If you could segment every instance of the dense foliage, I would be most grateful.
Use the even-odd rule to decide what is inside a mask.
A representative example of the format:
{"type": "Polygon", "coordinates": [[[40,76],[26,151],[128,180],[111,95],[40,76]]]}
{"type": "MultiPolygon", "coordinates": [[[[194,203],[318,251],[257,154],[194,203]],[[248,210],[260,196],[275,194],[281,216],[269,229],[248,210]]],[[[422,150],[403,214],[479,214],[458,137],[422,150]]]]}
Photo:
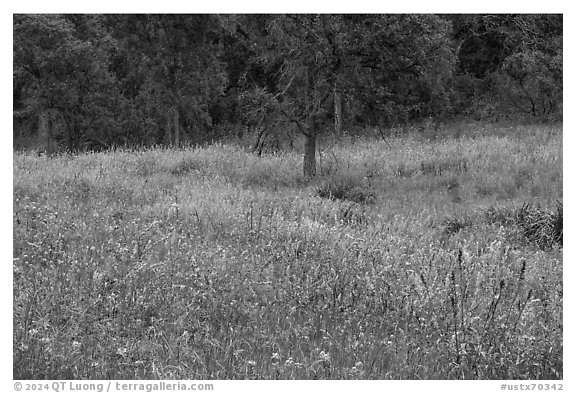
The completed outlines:
{"type": "Polygon", "coordinates": [[[195,144],[255,134],[254,149],[261,153],[264,143],[283,138],[292,142],[296,134],[305,136],[308,163],[312,165],[316,136],[327,131],[339,135],[357,125],[390,126],[432,119],[444,122],[456,116],[490,119],[519,115],[535,119],[554,119],[562,116],[562,15],[14,15],[14,147],[29,147],[52,151],[102,150],[114,146],[195,144]]]}

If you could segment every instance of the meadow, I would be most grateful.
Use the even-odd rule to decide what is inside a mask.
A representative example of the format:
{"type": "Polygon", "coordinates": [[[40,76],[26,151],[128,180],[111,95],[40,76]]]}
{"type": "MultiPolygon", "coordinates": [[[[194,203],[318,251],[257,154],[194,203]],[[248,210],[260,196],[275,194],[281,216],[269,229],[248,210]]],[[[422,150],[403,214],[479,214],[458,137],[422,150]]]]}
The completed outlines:
{"type": "Polygon", "coordinates": [[[295,151],[255,155],[234,144],[216,144],[200,148],[125,150],[48,157],[28,152],[13,152],[13,375],[15,379],[563,379],[562,169],[562,125],[471,126],[434,138],[418,133],[380,139],[373,137],[346,137],[337,142],[325,141],[321,144],[317,178],[307,183],[301,176],[302,155],[295,151]]]}

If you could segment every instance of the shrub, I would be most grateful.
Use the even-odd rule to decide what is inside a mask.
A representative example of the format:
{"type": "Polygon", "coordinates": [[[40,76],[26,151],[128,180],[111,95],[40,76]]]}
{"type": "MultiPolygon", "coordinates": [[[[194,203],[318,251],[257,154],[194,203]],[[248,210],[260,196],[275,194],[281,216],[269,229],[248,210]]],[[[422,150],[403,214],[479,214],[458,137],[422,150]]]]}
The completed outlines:
{"type": "Polygon", "coordinates": [[[484,213],[485,221],[489,224],[499,224],[502,226],[508,227],[514,225],[515,221],[514,213],[512,210],[503,208],[498,206],[490,206],[484,213]]]}
{"type": "Polygon", "coordinates": [[[460,217],[456,216],[447,218],[443,221],[442,225],[444,228],[444,233],[449,236],[453,235],[468,227],[472,226],[473,224],[471,217],[468,215],[464,215],[460,217]]]}
{"type": "Polygon", "coordinates": [[[484,214],[487,223],[491,224],[495,223],[505,227],[512,227],[517,229],[522,237],[530,243],[536,244],[540,249],[545,250],[551,249],[555,243],[563,248],[563,201],[557,201],[556,207],[555,211],[549,211],[543,208],[539,205],[534,205],[526,203],[516,209],[508,209],[500,207],[491,206],[484,214]]]}
{"type": "Polygon", "coordinates": [[[360,180],[352,176],[344,176],[342,177],[333,177],[324,182],[317,190],[317,195],[320,197],[335,200],[345,200],[361,204],[373,204],[376,200],[376,195],[374,190],[360,180]]]}
{"type": "Polygon", "coordinates": [[[552,212],[548,211],[538,205],[524,204],[518,211],[516,217],[517,223],[523,235],[529,242],[534,243],[540,248],[544,250],[549,249],[555,244],[563,245],[563,205],[562,201],[557,201],[556,211],[552,212]]]}

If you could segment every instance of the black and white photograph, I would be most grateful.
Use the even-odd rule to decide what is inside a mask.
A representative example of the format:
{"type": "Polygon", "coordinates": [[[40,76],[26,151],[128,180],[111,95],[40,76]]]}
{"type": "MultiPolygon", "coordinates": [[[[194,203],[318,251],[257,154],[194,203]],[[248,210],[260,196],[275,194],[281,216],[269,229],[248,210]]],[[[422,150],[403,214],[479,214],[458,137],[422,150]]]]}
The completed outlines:
{"type": "Polygon", "coordinates": [[[490,391],[510,391],[546,381],[547,390],[570,390],[563,385],[563,13],[325,13],[13,13],[12,256],[12,377],[23,391],[42,380],[62,381],[60,391],[103,391],[91,381],[114,381],[111,392],[132,381],[157,382],[155,390],[218,390],[218,381],[498,381],[490,391]]]}

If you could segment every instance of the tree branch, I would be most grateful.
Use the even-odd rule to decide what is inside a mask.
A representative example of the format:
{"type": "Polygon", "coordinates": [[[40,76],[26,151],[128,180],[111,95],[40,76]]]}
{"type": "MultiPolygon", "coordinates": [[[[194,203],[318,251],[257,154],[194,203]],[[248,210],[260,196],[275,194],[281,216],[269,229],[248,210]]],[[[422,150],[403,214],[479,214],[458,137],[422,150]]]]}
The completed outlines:
{"type": "Polygon", "coordinates": [[[297,74],[295,73],[292,77],[287,85],[283,91],[278,93],[272,97],[275,98],[273,99],[277,99],[280,96],[284,95],[288,90],[292,84],[297,74]]]}
{"type": "Polygon", "coordinates": [[[294,123],[298,128],[301,133],[306,136],[310,136],[308,132],[307,132],[309,127],[305,124],[304,124],[296,118],[288,113],[280,106],[279,105],[279,109],[282,114],[290,121],[294,123]]]}

